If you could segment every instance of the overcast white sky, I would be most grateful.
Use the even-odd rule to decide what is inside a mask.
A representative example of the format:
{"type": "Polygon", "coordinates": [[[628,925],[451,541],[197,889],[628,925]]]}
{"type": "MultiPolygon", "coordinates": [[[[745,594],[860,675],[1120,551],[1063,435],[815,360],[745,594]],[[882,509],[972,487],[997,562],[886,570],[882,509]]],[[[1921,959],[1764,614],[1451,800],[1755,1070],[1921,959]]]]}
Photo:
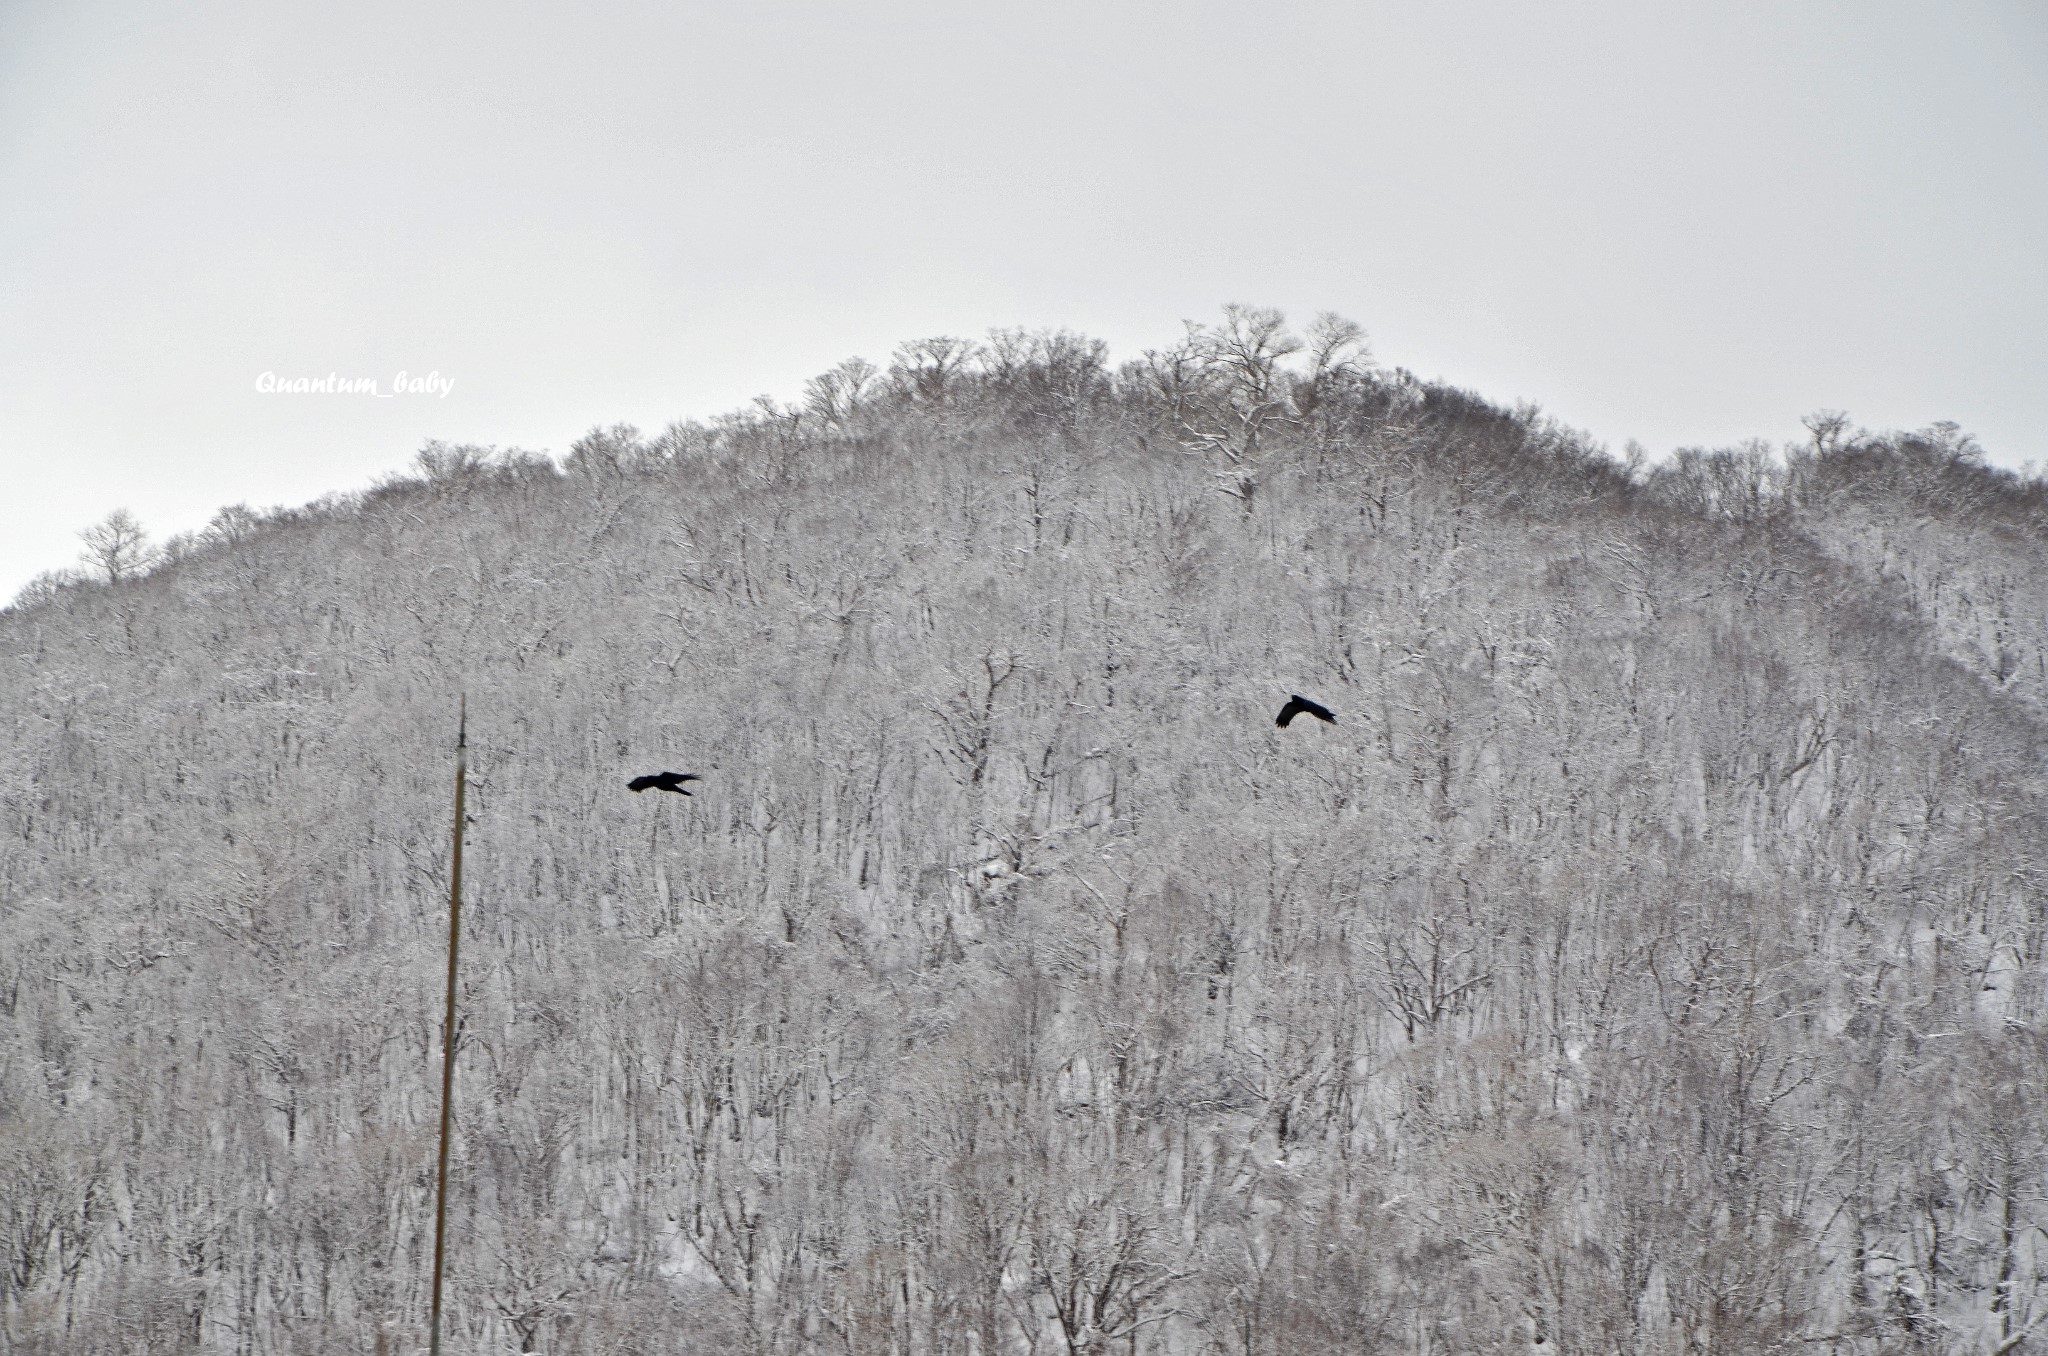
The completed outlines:
{"type": "Polygon", "coordinates": [[[1841,1],[1304,0],[1300,3],[689,3],[286,6],[245,0],[14,0],[0,24],[0,601],[39,571],[75,562],[78,530],[125,505],[159,535],[202,526],[220,505],[297,503],[401,469],[426,437],[561,451],[592,424],[714,416],[760,393],[795,398],[805,379],[856,353],[882,362],[900,340],[1013,325],[1075,327],[1131,357],[1231,301],[1340,312],[1366,326],[1381,361],[1544,409],[1617,448],[1633,436],[1653,450],[1798,436],[1801,413],[1831,406],[1874,428],[1960,421],[2005,465],[2048,456],[2048,5],[2039,0],[1841,1]],[[399,371],[454,379],[448,396],[261,395],[258,375],[369,377],[388,393],[399,371]]]}

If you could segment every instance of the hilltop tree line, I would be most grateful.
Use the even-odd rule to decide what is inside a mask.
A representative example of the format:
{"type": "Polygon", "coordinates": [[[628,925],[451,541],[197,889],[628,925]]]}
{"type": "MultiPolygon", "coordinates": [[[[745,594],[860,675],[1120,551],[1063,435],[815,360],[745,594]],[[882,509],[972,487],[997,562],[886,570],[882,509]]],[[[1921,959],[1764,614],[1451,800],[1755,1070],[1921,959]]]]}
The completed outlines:
{"type": "Polygon", "coordinates": [[[93,574],[45,576],[0,618],[0,1344],[25,1353],[414,1351],[425,1327],[455,698],[467,692],[472,769],[448,1319],[456,1349],[583,1353],[1354,1353],[2022,1352],[2048,1344],[2048,931],[2042,703],[2048,689],[2048,482],[1995,469],[1956,427],[1876,435],[1822,412],[1804,442],[1618,460],[1550,419],[1374,365],[1357,325],[1237,307],[1116,368],[1101,342],[1059,331],[924,340],[712,422],[595,429],[561,457],[430,442],[409,475],[293,510],[225,509],[205,532],[152,547],[127,514],[87,536],[93,574]],[[702,774],[690,798],[630,794],[626,778],[668,767],[702,774]],[[1328,704],[1338,723],[1272,720],[1292,691],[1328,704]]]}

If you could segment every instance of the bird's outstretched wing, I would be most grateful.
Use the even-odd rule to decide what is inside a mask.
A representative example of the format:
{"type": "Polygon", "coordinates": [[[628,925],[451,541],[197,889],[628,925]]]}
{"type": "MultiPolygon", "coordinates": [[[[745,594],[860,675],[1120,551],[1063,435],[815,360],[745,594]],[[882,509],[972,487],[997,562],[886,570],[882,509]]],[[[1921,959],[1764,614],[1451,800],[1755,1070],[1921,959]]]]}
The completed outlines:
{"type": "Polygon", "coordinates": [[[1336,723],[1336,718],[1333,713],[1321,705],[1294,693],[1276,717],[1276,724],[1284,729],[1296,715],[1307,714],[1328,723],[1336,723]]]}

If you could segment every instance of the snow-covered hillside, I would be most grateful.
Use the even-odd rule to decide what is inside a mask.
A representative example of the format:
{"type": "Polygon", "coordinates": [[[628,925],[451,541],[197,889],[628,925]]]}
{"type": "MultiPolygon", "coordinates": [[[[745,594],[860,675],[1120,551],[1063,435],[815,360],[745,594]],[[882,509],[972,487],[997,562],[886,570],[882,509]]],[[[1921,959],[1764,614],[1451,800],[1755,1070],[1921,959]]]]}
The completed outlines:
{"type": "Polygon", "coordinates": [[[414,478],[288,512],[233,511],[132,578],[44,582],[0,622],[0,1344],[18,1352],[411,1352],[424,1344],[455,710],[467,693],[472,776],[451,1245],[453,1351],[1115,1353],[1991,1351],[2048,1317],[2048,663],[2048,487],[1983,467],[1953,432],[1860,437],[1827,420],[1789,461],[1751,448],[1632,471],[1541,418],[1368,366],[1350,328],[1324,319],[1292,354],[1273,316],[1238,310],[1113,373],[1099,344],[1062,333],[907,345],[887,372],[851,362],[813,383],[807,401],[664,432],[596,431],[563,459],[430,445],[414,478]],[[692,798],[625,790],[632,775],[695,771],[692,798]],[[1337,724],[1272,718],[1297,691],[1333,708],[1337,724]]]}

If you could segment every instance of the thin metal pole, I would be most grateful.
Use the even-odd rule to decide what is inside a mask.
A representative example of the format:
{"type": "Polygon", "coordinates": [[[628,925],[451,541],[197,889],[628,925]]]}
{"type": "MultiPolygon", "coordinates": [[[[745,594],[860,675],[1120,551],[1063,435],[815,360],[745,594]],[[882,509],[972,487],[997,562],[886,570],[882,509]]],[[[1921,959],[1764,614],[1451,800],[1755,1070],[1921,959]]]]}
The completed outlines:
{"type": "Polygon", "coordinates": [[[447,983],[442,1046],[443,1057],[429,1355],[439,1356],[445,1248],[445,1229],[455,1032],[460,920],[462,857],[465,821],[464,800],[466,780],[466,693],[460,698],[456,766],[450,896],[447,983]]]}

